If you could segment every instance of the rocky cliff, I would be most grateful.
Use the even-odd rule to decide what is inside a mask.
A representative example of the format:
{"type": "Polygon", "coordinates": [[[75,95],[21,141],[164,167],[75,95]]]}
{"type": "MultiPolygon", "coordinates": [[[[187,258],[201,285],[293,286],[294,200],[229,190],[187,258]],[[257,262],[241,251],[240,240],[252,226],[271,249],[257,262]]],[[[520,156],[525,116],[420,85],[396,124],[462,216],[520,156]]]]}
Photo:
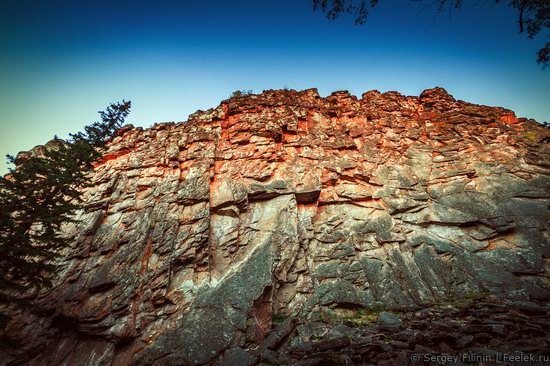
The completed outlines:
{"type": "Polygon", "coordinates": [[[435,87],[415,97],[369,91],[359,99],[343,91],[323,98],[313,89],[302,91],[267,91],[259,95],[246,95],[223,101],[217,108],[192,114],[187,122],[157,124],[148,129],[126,127],[109,143],[107,152],[95,168],[78,225],[67,226],[65,232],[75,240],[63,255],[62,267],[54,288],[37,293],[34,300],[40,311],[16,311],[7,333],[20,343],[16,350],[3,351],[2,364],[73,365],[158,365],[249,364],[260,361],[257,354],[290,335],[292,323],[328,309],[338,314],[361,309],[414,309],[493,293],[515,302],[550,299],[550,145],[542,141],[550,131],[503,108],[476,105],[454,99],[443,89],[435,87]],[[285,326],[273,332],[274,322],[284,319],[285,326]]]}

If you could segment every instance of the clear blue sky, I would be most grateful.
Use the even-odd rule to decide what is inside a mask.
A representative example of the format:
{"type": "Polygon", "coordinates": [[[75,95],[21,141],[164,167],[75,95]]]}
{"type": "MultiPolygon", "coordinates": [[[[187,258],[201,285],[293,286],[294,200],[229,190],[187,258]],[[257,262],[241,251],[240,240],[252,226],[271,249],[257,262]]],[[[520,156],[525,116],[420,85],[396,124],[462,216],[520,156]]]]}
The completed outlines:
{"type": "MultiPolygon", "coordinates": [[[[354,26],[350,16],[329,22],[320,12],[312,12],[311,0],[278,0],[246,1],[216,0],[191,1],[177,0],[124,1],[84,0],[0,0],[0,154],[15,153],[46,142],[56,134],[63,138],[97,119],[97,111],[122,98],[133,100],[133,110],[128,121],[137,126],[148,126],[155,122],[185,120],[193,111],[216,106],[236,89],[252,89],[255,93],[266,89],[287,87],[298,89],[317,87],[323,96],[335,90],[346,89],[357,95],[370,89],[395,90],[408,95],[417,95],[425,88],[442,86],[457,98],[482,104],[502,106],[514,110],[518,115],[543,121],[550,120],[550,70],[543,71],[535,62],[535,54],[545,39],[529,40],[518,32],[515,12],[506,6],[476,5],[477,1],[467,1],[463,10],[437,14],[432,1],[419,2],[384,0],[373,11],[366,25],[354,26]]],[[[0,172],[6,172],[6,160],[1,158],[0,172]]]]}

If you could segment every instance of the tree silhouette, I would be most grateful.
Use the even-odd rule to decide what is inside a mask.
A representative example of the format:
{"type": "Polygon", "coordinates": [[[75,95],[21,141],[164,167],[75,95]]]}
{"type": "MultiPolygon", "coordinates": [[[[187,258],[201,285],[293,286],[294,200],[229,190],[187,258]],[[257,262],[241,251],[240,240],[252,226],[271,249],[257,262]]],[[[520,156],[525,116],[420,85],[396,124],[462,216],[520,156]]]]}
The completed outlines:
{"type": "MultiPolygon", "coordinates": [[[[16,166],[4,177],[0,177],[0,305],[24,304],[21,295],[30,290],[51,285],[51,275],[57,270],[53,261],[58,255],[59,251],[68,246],[70,239],[61,235],[61,226],[74,221],[74,215],[80,207],[82,190],[87,184],[88,173],[92,168],[92,163],[101,155],[100,150],[108,139],[121,127],[130,110],[131,102],[123,102],[109,105],[106,111],[100,112],[101,121],[85,127],[85,132],[72,135],[69,140],[63,140],[56,137],[43,147],[18,157],[8,156],[8,161],[16,166]]],[[[8,317],[0,312],[0,329],[8,317]]]]}
{"type": "MultiPolygon", "coordinates": [[[[506,1],[496,0],[492,0],[496,4],[506,3],[511,7],[517,10],[518,14],[518,24],[520,33],[526,33],[528,38],[532,39],[541,32],[550,30],[550,0],[510,0],[506,1]]],[[[320,9],[331,20],[338,18],[341,14],[346,13],[352,15],[355,19],[355,24],[360,25],[366,23],[370,11],[378,4],[379,0],[313,0],[313,6],[314,10],[320,9]]],[[[550,65],[550,43],[548,40],[543,47],[537,53],[537,63],[541,65],[545,68],[550,65]]],[[[446,7],[457,9],[463,8],[464,0],[434,0],[439,12],[446,7]]],[[[410,0],[413,1],[423,1],[421,0],[410,0]]],[[[550,32],[548,36],[550,39],[550,32]]]]}

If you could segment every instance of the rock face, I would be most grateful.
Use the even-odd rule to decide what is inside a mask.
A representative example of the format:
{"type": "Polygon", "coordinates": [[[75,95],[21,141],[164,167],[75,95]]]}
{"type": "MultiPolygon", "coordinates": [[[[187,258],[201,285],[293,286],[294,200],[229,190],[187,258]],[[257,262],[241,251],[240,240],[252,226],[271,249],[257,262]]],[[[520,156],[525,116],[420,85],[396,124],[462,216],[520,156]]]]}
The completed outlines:
{"type": "MultiPolygon", "coordinates": [[[[1,364],[66,365],[247,365],[259,361],[258,353],[287,337],[293,326],[271,332],[273,318],[310,314],[320,309],[387,308],[415,308],[478,294],[493,293],[517,301],[550,299],[550,145],[542,141],[550,132],[533,121],[518,118],[509,110],[457,101],[440,87],[424,91],[418,98],[393,93],[366,92],[360,99],[341,91],[322,99],[314,89],[303,91],[271,91],[229,99],[213,110],[195,112],[186,123],[158,124],[149,129],[126,127],[109,143],[107,153],[95,168],[79,224],[65,229],[75,242],[64,254],[57,285],[34,296],[40,311],[16,311],[7,331],[20,345],[15,349],[2,352],[1,364]]],[[[402,328],[401,324],[386,314],[385,323],[402,328]]]]}

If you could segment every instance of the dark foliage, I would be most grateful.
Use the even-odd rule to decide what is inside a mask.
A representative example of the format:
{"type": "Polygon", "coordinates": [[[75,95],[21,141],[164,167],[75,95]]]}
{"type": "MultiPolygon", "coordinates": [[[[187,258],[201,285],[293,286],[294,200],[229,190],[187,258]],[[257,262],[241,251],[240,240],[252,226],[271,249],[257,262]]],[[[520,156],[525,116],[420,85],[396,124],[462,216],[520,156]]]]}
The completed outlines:
{"type": "MultiPolygon", "coordinates": [[[[546,31],[550,31],[550,0],[508,0],[507,4],[518,11],[518,24],[520,33],[526,32],[528,37],[532,39],[541,32],[546,31]]],[[[367,20],[369,13],[369,9],[373,8],[378,4],[379,0],[313,0],[313,6],[314,10],[319,9],[326,14],[328,19],[337,19],[339,15],[344,13],[351,14],[355,19],[355,24],[364,24],[367,20]]],[[[544,68],[550,65],[550,42],[546,42],[544,46],[537,52],[537,62],[544,68]]],[[[439,12],[446,7],[457,9],[463,8],[464,0],[434,0],[439,12]]],[[[499,0],[492,0],[497,4],[502,3],[505,1],[499,0]]],[[[410,0],[413,1],[423,1],[421,0],[410,0]]]]}
{"type": "Polygon", "coordinates": [[[353,15],[355,18],[355,24],[360,25],[365,23],[369,14],[367,7],[373,8],[378,2],[378,0],[364,0],[360,1],[338,0],[313,0],[313,6],[315,10],[319,9],[326,14],[327,18],[333,20],[339,17],[340,14],[345,13],[353,15]]]}
{"type": "Polygon", "coordinates": [[[251,95],[253,94],[253,90],[235,90],[230,96],[230,98],[236,98],[244,96],[251,95]]]}
{"type": "MultiPolygon", "coordinates": [[[[69,240],[60,234],[63,225],[74,221],[74,214],[80,208],[82,189],[87,183],[87,175],[92,168],[92,164],[100,155],[101,148],[105,143],[122,125],[130,110],[131,102],[123,102],[109,105],[106,111],[100,112],[101,121],[85,127],[85,132],[72,135],[69,140],[63,140],[56,137],[44,147],[16,159],[12,156],[8,156],[8,161],[16,166],[4,177],[0,177],[0,304],[24,303],[21,295],[31,290],[51,285],[51,275],[57,270],[52,260],[57,257],[59,252],[69,244],[69,240]]],[[[7,317],[0,314],[0,327],[7,317]]]]}

